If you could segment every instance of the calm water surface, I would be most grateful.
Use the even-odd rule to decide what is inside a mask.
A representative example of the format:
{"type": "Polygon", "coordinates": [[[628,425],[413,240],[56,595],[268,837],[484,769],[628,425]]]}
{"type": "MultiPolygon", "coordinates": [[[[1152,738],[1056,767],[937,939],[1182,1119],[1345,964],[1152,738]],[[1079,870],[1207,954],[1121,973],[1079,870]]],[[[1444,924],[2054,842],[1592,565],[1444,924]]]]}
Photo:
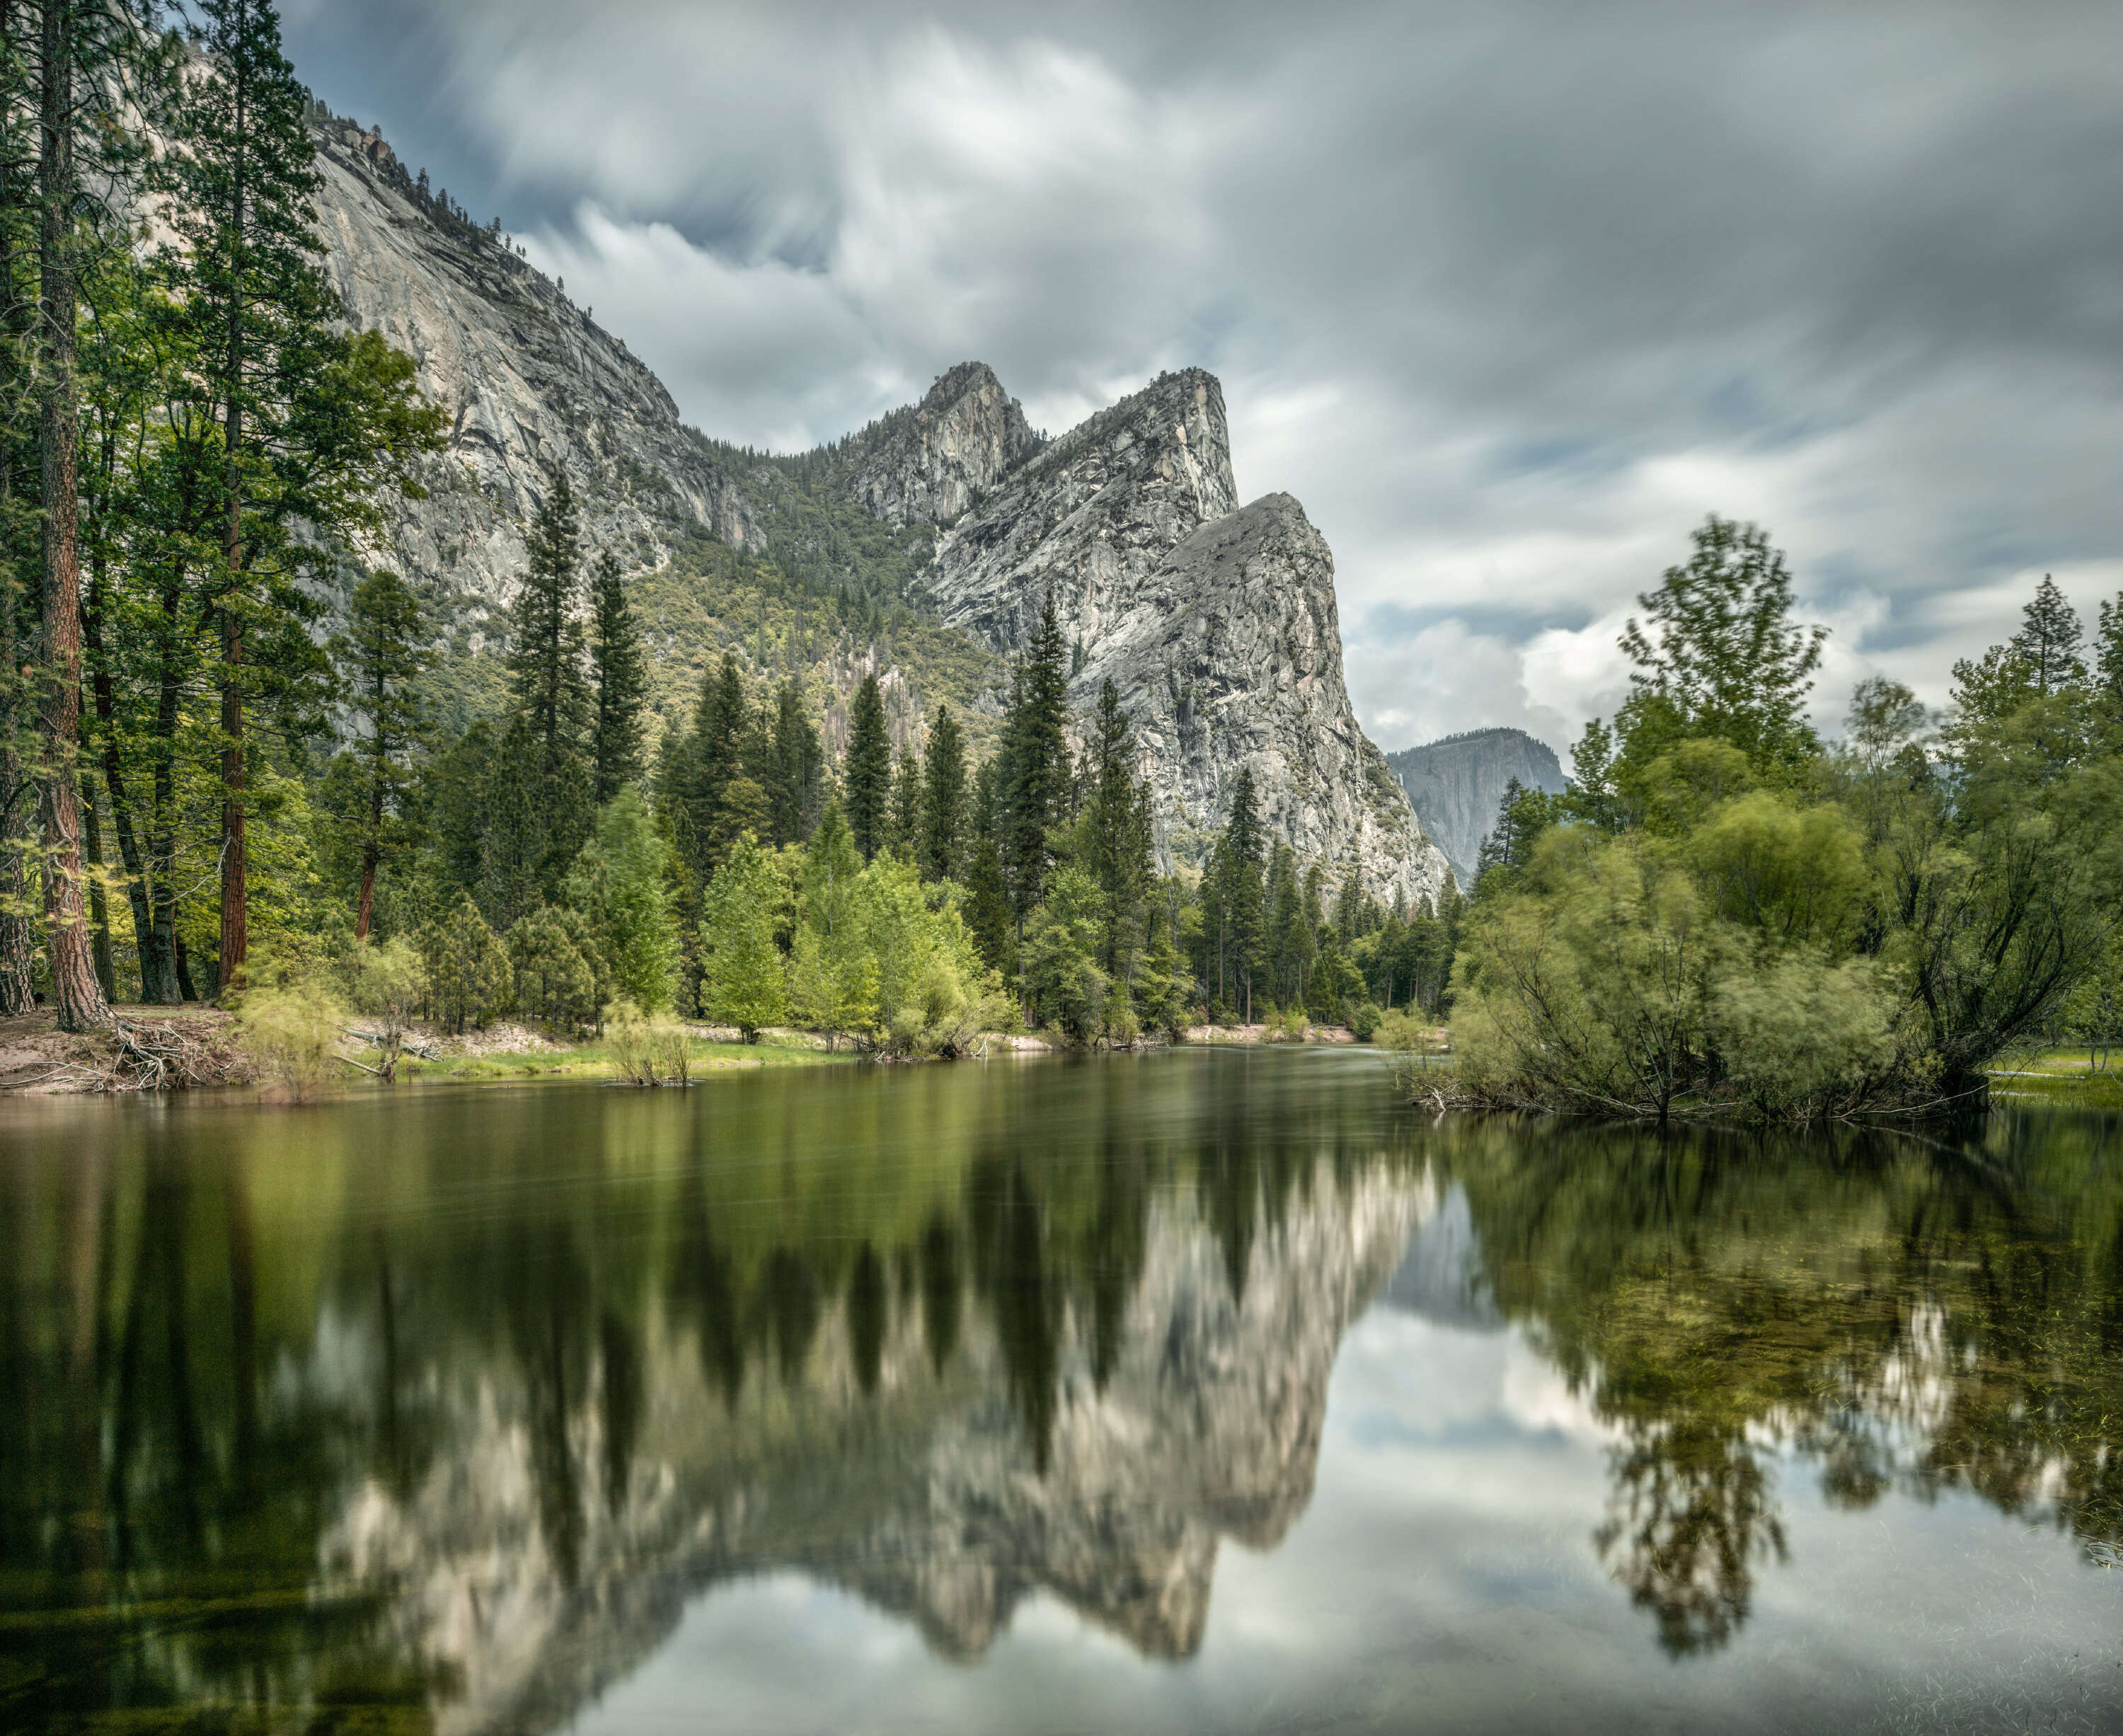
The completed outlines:
{"type": "Polygon", "coordinates": [[[1396,1105],[1373,1057],[1319,1052],[1191,1052],[1089,1063],[777,1071],[656,1095],[593,1088],[414,1088],[296,1110],[206,1100],[0,1107],[0,1728],[26,1731],[448,1731],[2123,1730],[2123,1145],[2107,1120],[2002,1113],[1966,1136],[1771,1141],[1420,1117],[1396,1105]]]}

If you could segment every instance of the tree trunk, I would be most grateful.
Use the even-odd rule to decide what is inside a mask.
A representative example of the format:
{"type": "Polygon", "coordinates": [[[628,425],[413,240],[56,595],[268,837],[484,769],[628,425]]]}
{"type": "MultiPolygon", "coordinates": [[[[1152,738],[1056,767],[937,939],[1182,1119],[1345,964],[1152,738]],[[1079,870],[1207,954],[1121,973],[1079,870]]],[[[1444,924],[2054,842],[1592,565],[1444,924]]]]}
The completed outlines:
{"type": "Polygon", "coordinates": [[[224,741],[222,770],[224,791],[222,833],[219,986],[224,992],[237,983],[247,950],[247,894],[243,704],[238,675],[243,653],[241,629],[232,614],[224,630],[224,678],[221,692],[221,722],[224,741]]]}
{"type": "MultiPolygon", "coordinates": [[[[0,847],[0,1017],[29,1012],[34,1008],[34,935],[22,847],[9,841],[0,847]]],[[[0,783],[16,788],[22,775],[17,758],[10,752],[0,768],[0,783]]]]}
{"type": "MultiPolygon", "coordinates": [[[[232,190],[225,429],[228,500],[224,542],[223,673],[220,695],[224,797],[222,835],[219,982],[223,992],[237,984],[247,954],[247,872],[245,800],[246,774],[241,669],[244,652],[241,601],[238,594],[241,568],[241,456],[243,434],[243,263],[246,193],[241,145],[232,190]]],[[[239,56],[234,126],[238,140],[246,138],[249,117],[239,56]]]]}
{"type": "Polygon", "coordinates": [[[358,943],[368,938],[372,923],[374,883],[380,856],[380,833],[383,805],[382,772],[379,764],[373,781],[367,826],[361,863],[355,940],[358,943]]]}
{"type": "Polygon", "coordinates": [[[101,873],[103,863],[99,812],[91,779],[85,777],[82,781],[87,862],[90,870],[88,889],[91,932],[91,949],[95,972],[107,1003],[115,1003],[118,1001],[107,897],[101,873]]]}
{"type": "MultiPolygon", "coordinates": [[[[181,999],[168,936],[157,926],[152,892],[116,738],[115,690],[101,638],[101,613],[100,589],[92,585],[89,607],[83,611],[84,635],[90,655],[91,691],[101,731],[104,784],[124,871],[133,921],[142,1003],[172,1006],[181,999]]],[[[174,700],[167,707],[174,716],[174,700]]]]}
{"type": "Polygon", "coordinates": [[[187,950],[180,935],[176,935],[172,929],[171,936],[174,964],[179,993],[184,1002],[195,1002],[199,997],[190,973],[187,950]]]}
{"type": "Polygon", "coordinates": [[[83,905],[81,811],[77,768],[82,645],[79,609],[77,479],[77,410],[73,368],[76,316],[73,124],[73,7],[60,0],[48,0],[43,10],[40,173],[41,214],[40,270],[41,505],[43,509],[43,758],[40,772],[45,851],[45,908],[48,957],[59,1028],[74,1032],[110,1024],[110,1008],[95,973],[83,905]]]}

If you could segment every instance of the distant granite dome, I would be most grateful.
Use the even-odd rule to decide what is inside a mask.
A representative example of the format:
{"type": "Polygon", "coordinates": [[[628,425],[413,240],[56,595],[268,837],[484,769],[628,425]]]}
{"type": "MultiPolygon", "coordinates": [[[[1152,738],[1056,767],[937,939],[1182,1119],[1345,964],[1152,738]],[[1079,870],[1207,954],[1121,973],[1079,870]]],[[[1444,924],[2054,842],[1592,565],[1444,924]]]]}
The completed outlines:
{"type": "Polygon", "coordinates": [[[1568,786],[1558,757],[1546,744],[1516,728],[1497,727],[1461,733],[1385,756],[1427,833],[1445,854],[1462,889],[1471,887],[1482,842],[1493,829],[1507,783],[1515,777],[1522,786],[1558,795],[1568,786]]]}

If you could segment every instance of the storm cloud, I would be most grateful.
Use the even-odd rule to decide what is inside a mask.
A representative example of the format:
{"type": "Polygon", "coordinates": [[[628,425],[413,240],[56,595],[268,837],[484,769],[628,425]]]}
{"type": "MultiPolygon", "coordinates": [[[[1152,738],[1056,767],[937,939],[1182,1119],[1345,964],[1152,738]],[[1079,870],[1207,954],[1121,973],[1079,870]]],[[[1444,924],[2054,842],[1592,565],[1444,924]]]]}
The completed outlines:
{"type": "Polygon", "coordinates": [[[1365,724],[1388,747],[1483,723],[1523,723],[1559,745],[1623,690],[1615,630],[1708,511],[1760,520],[1792,554],[1806,608],[1835,630],[1820,709],[1830,721],[1859,674],[1892,672],[1940,701],[1951,661],[2006,632],[2036,575],[2052,570],[2085,610],[2123,586],[2123,13],[2111,7],[1470,4],[1362,6],[684,5],[675,0],[295,0],[286,23],[298,71],[333,107],[374,122],[480,218],[492,214],[660,373],[691,420],[723,437],[787,449],[835,437],[918,393],[953,362],[988,360],[1038,423],[1057,430],[1165,367],[1204,364],[1224,378],[1241,493],[1295,492],[1336,549],[1350,683],[1365,724]]]}

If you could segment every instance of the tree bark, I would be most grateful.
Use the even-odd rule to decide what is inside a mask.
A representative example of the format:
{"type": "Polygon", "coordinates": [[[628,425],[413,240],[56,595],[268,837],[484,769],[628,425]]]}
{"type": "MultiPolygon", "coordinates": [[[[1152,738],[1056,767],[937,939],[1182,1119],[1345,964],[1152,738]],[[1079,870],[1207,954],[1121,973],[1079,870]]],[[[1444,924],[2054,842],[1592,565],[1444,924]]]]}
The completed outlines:
{"type": "Polygon", "coordinates": [[[76,317],[73,125],[73,7],[69,0],[48,0],[43,9],[41,49],[40,314],[41,506],[43,509],[43,764],[39,767],[45,849],[45,908],[48,957],[59,1027],[72,1032],[98,1028],[111,1022],[109,1007],[94,970],[82,896],[82,820],[77,775],[81,652],[76,463],[78,427],[74,364],[76,317]]]}
{"type": "Polygon", "coordinates": [[[117,742],[115,690],[101,636],[101,613],[100,587],[92,582],[88,606],[83,612],[84,634],[90,656],[91,690],[101,733],[102,772],[133,919],[143,1004],[173,1006],[180,1001],[171,947],[157,923],[151,887],[117,742]]]}
{"type": "Polygon", "coordinates": [[[87,864],[91,871],[88,880],[89,907],[91,926],[91,952],[95,972],[107,1003],[115,1003],[118,1000],[107,898],[101,873],[103,861],[98,804],[95,796],[92,774],[84,774],[82,780],[87,864]]]}
{"type": "MultiPolygon", "coordinates": [[[[247,880],[244,718],[241,671],[244,652],[242,611],[238,591],[241,570],[241,455],[243,415],[243,239],[246,195],[241,145],[232,190],[225,429],[228,501],[224,544],[223,671],[220,697],[224,800],[222,835],[219,984],[224,992],[239,983],[247,953],[247,880]]],[[[241,57],[238,55],[235,129],[239,141],[246,136],[248,117],[241,57]]]]}

